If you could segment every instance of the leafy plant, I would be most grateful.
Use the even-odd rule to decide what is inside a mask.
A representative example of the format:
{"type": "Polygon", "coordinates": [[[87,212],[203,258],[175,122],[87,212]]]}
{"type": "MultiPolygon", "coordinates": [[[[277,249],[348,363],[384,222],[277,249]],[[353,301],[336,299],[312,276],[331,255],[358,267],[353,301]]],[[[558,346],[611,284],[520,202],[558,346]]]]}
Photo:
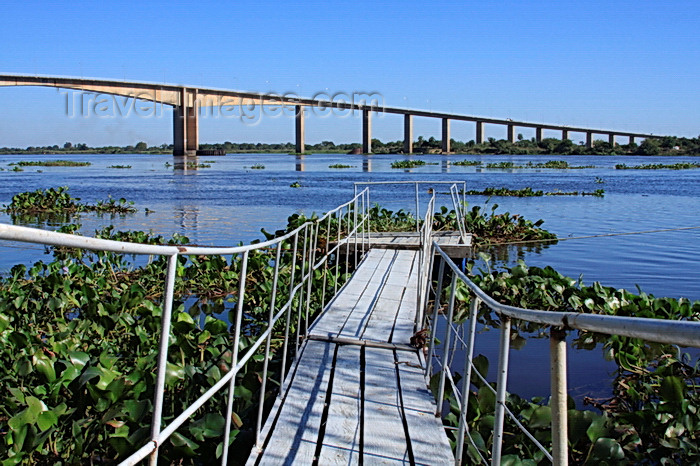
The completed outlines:
{"type": "Polygon", "coordinates": [[[89,162],[84,162],[64,160],[48,160],[46,161],[21,161],[14,163],[9,163],[10,166],[14,165],[21,166],[33,166],[54,167],[58,166],[65,167],[76,167],[89,166],[92,164],[89,162]]]}
{"type": "Polygon", "coordinates": [[[481,161],[471,160],[461,160],[463,161],[458,161],[452,162],[453,165],[458,166],[477,166],[481,165],[481,161]]]}
{"type": "Polygon", "coordinates": [[[401,160],[399,161],[395,161],[391,163],[391,168],[396,169],[407,169],[414,168],[419,166],[426,165],[426,162],[422,160],[401,160]]]}
{"type": "Polygon", "coordinates": [[[45,190],[39,189],[35,191],[19,193],[13,196],[9,205],[3,205],[4,210],[11,214],[63,214],[79,212],[122,213],[131,213],[137,211],[132,206],[134,202],[129,202],[122,198],[116,201],[110,197],[107,201],[99,201],[94,205],[80,202],[80,198],[75,198],[70,195],[66,186],[57,188],[49,188],[45,190]]]}
{"type": "Polygon", "coordinates": [[[665,169],[679,170],[700,168],[700,164],[694,163],[684,162],[686,163],[664,164],[647,164],[632,166],[628,166],[625,164],[616,164],[614,169],[644,169],[648,170],[665,169]]]}

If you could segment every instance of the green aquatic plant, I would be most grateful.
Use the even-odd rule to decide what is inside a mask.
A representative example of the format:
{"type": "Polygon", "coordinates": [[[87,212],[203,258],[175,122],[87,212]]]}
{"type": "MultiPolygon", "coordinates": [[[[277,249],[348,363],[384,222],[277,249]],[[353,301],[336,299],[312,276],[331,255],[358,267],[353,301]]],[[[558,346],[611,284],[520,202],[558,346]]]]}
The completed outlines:
{"type": "Polygon", "coordinates": [[[422,160],[401,160],[399,161],[395,161],[391,163],[391,168],[396,169],[407,169],[414,168],[419,166],[426,165],[426,162],[422,160]]]}
{"type": "Polygon", "coordinates": [[[335,164],[329,165],[329,168],[338,169],[354,168],[350,165],[348,165],[337,163],[339,164],[335,164]]]}
{"type": "Polygon", "coordinates": [[[265,169],[265,165],[261,164],[255,164],[250,167],[252,169],[265,169]]]}
{"type": "Polygon", "coordinates": [[[683,163],[667,164],[647,164],[632,166],[628,166],[625,164],[616,164],[614,169],[640,169],[651,170],[664,169],[679,170],[700,168],[700,164],[696,163],[684,162],[683,163]]]}
{"type": "Polygon", "coordinates": [[[107,201],[98,201],[96,205],[80,202],[80,198],[75,198],[70,195],[66,186],[57,188],[39,189],[34,191],[19,193],[12,197],[10,204],[3,206],[4,211],[11,214],[29,215],[34,214],[65,214],[79,212],[122,213],[133,213],[136,209],[132,207],[133,203],[122,198],[117,201],[110,197],[107,201]]]}
{"type": "Polygon", "coordinates": [[[520,168],[524,168],[521,166],[516,165],[512,162],[492,162],[486,164],[486,168],[491,169],[505,169],[520,168]]]}
{"type": "Polygon", "coordinates": [[[530,197],[543,196],[544,192],[541,190],[534,190],[530,187],[528,187],[516,190],[503,187],[499,188],[493,187],[488,187],[481,191],[475,190],[470,190],[465,193],[468,195],[475,195],[498,196],[530,197]]]}
{"type": "Polygon", "coordinates": [[[481,161],[471,160],[461,160],[463,161],[458,161],[452,162],[452,165],[459,166],[477,166],[481,165],[481,161]]]}
{"type": "Polygon", "coordinates": [[[113,166],[109,166],[106,168],[121,169],[130,169],[133,167],[130,165],[111,165],[113,166]]]}
{"type": "Polygon", "coordinates": [[[536,168],[559,169],[579,169],[596,168],[592,165],[580,166],[575,166],[569,165],[568,161],[560,160],[553,160],[551,161],[535,163],[537,162],[528,162],[525,167],[528,168],[536,168]]]}
{"type": "Polygon", "coordinates": [[[585,196],[604,197],[604,189],[598,189],[592,192],[580,192],[576,191],[566,192],[557,191],[549,192],[545,192],[541,190],[534,190],[530,187],[519,189],[512,189],[504,187],[488,187],[482,190],[470,190],[466,191],[467,195],[501,196],[506,197],[529,197],[552,196],[575,196],[580,195],[585,196]]]}
{"type": "Polygon", "coordinates": [[[21,166],[32,166],[55,167],[59,166],[62,167],[77,167],[90,166],[91,164],[90,162],[86,162],[63,160],[48,160],[44,161],[21,161],[9,164],[10,166],[14,165],[21,166]]]}
{"type": "Polygon", "coordinates": [[[132,207],[134,203],[133,201],[128,201],[124,198],[120,198],[118,201],[109,196],[108,200],[104,201],[98,201],[96,205],[88,207],[93,211],[97,212],[120,213],[133,213],[136,209],[132,207]]]}
{"type": "MultiPolygon", "coordinates": [[[[473,206],[469,210],[465,204],[464,224],[467,232],[472,235],[472,241],[475,246],[480,246],[522,241],[556,241],[556,235],[540,227],[545,221],[541,219],[534,222],[516,214],[512,215],[508,212],[496,213],[499,204],[493,204],[489,213],[480,206],[473,206]]],[[[454,210],[450,210],[443,205],[434,215],[434,230],[457,230],[457,215],[454,210]]]]}
{"type": "Polygon", "coordinates": [[[186,168],[191,169],[210,168],[211,166],[210,164],[193,162],[186,162],[186,168]]]}

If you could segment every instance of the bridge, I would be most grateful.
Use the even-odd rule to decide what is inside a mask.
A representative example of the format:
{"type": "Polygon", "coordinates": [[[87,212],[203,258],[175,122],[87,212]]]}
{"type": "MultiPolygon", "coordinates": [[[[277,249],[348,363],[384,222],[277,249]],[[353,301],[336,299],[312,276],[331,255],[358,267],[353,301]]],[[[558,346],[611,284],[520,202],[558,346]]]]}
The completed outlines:
{"type": "Polygon", "coordinates": [[[442,121],[441,139],[443,153],[451,153],[451,121],[473,122],[475,126],[475,143],[484,143],[486,125],[498,125],[507,127],[507,141],[516,142],[516,128],[534,128],[536,142],[542,141],[545,130],[560,132],[562,140],[569,139],[573,132],[585,134],[587,147],[592,147],[595,135],[606,136],[611,147],[615,145],[617,137],[626,137],[631,144],[637,139],[658,138],[663,136],[642,133],[521,121],[384,106],[379,100],[363,99],[358,102],[329,99],[311,99],[288,95],[275,95],[233,90],[217,89],[169,84],[85,78],[0,74],[0,86],[40,86],[75,90],[91,93],[119,96],[157,103],[173,107],[173,154],[179,156],[196,156],[199,148],[199,118],[201,109],[220,107],[268,106],[272,108],[293,110],[295,118],[295,147],[297,153],[305,153],[305,108],[351,110],[362,114],[362,153],[372,153],[372,114],[382,113],[403,115],[404,143],[403,151],[407,154],[413,153],[413,117],[438,119],[442,121]]]}
{"type": "Polygon", "coordinates": [[[371,248],[369,192],[366,187],[348,202],[272,240],[246,246],[226,247],[173,246],[126,243],[0,224],[0,239],[124,254],[165,256],[167,260],[162,306],[159,350],[148,439],[120,464],[158,463],[160,449],[181,429],[206,412],[224,413],[222,431],[210,430],[208,436],[220,435],[224,446],[232,437],[232,422],[243,422],[233,415],[241,374],[251,360],[264,361],[260,382],[257,421],[247,421],[256,438],[252,452],[222,448],[220,461],[225,466],[231,453],[251,464],[461,464],[467,454],[471,460],[484,464],[501,465],[507,417],[513,421],[507,429],[523,429],[517,414],[507,410],[506,401],[512,321],[521,320],[550,328],[551,443],[542,443],[525,429],[525,434],[555,466],[568,464],[566,331],[577,330],[638,338],[648,341],[700,348],[700,322],[523,309],[498,303],[472,282],[434,240],[432,215],[436,204],[434,192],[419,222],[415,248],[371,248]],[[229,362],[210,361],[223,368],[215,380],[202,385],[202,394],[181,411],[165,417],[162,410],[172,392],[165,385],[171,335],[181,317],[172,305],[178,265],[190,259],[225,255],[238,265],[236,304],[231,316],[229,362]],[[486,306],[499,317],[499,357],[495,380],[486,380],[473,363],[479,307],[486,306]],[[269,302],[255,301],[254,306],[269,306],[265,322],[253,328],[243,326],[243,315],[251,310],[246,303],[247,279],[262,262],[248,259],[263,254],[268,273],[269,302]],[[470,396],[477,381],[480,386],[479,404],[494,401],[493,428],[488,445],[474,440],[467,417],[470,396]],[[444,429],[440,418],[447,393],[454,394],[450,404],[459,413],[455,430],[444,429]],[[457,284],[470,296],[465,326],[455,323],[457,284]],[[464,367],[456,368],[450,361],[455,342],[465,346],[464,367]],[[432,374],[439,376],[435,400],[426,378],[432,374]],[[342,287],[337,278],[348,275],[350,262],[360,264],[342,287]],[[275,404],[267,417],[265,406],[270,392],[275,404]],[[449,445],[447,431],[455,439],[454,452],[449,445]],[[493,394],[482,398],[481,391],[492,390],[493,394]],[[280,368],[270,368],[275,360],[280,368]],[[454,373],[462,374],[460,383],[454,373]]]}

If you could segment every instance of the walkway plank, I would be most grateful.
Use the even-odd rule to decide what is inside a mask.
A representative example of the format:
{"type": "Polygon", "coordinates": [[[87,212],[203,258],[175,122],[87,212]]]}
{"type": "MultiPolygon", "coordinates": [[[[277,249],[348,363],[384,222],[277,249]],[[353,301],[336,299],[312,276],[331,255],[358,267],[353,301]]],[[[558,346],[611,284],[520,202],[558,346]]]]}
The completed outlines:
{"type": "MultiPolygon", "coordinates": [[[[268,464],[311,464],[314,458],[326,393],[333,357],[333,345],[323,342],[307,341],[302,356],[303,363],[298,364],[296,373],[282,404],[282,409],[269,442],[275,448],[266,448],[264,462],[268,464]]],[[[254,458],[252,454],[247,464],[254,464],[254,458]]]]}
{"type": "Polygon", "coordinates": [[[435,417],[436,405],[427,385],[419,352],[409,350],[408,343],[413,332],[417,301],[418,250],[373,249],[369,251],[353,275],[309,329],[310,338],[305,341],[295,370],[287,376],[287,390],[276,402],[263,430],[264,450],[259,454],[256,449],[248,460],[248,464],[388,464],[448,464],[453,462],[452,452],[440,419],[435,417]],[[365,340],[382,344],[395,343],[400,349],[366,346],[365,340]]]}
{"type": "Polygon", "coordinates": [[[408,452],[408,443],[402,423],[402,408],[399,401],[399,391],[397,385],[395,364],[392,352],[388,350],[367,350],[365,357],[366,364],[365,368],[366,380],[364,422],[365,427],[364,444],[364,459],[367,464],[410,464],[408,452]]]}
{"type": "Polygon", "coordinates": [[[338,356],[335,368],[331,400],[325,434],[319,460],[320,465],[332,464],[343,465],[358,464],[360,452],[360,418],[362,398],[360,379],[360,346],[341,346],[338,350],[338,356]]]}
{"type": "MultiPolygon", "coordinates": [[[[420,234],[415,231],[408,232],[382,232],[360,233],[357,245],[358,248],[364,243],[365,248],[374,249],[407,249],[416,250],[420,248],[420,234]]],[[[434,231],[431,238],[438,243],[445,253],[455,258],[464,258],[469,254],[472,243],[472,234],[467,234],[463,239],[459,231],[434,231]]],[[[355,243],[351,242],[349,246],[349,252],[353,253],[356,247],[355,243]]],[[[333,245],[336,243],[332,242],[329,244],[333,245]]]]}
{"type": "Polygon", "coordinates": [[[437,407],[430,391],[426,385],[423,369],[418,358],[415,354],[403,352],[397,352],[397,367],[399,374],[405,416],[414,457],[416,464],[434,465],[439,464],[451,464],[454,460],[447,438],[444,434],[440,436],[435,434],[443,430],[442,421],[435,414],[437,407]],[[426,400],[433,400],[432,403],[426,403],[426,400]]]}

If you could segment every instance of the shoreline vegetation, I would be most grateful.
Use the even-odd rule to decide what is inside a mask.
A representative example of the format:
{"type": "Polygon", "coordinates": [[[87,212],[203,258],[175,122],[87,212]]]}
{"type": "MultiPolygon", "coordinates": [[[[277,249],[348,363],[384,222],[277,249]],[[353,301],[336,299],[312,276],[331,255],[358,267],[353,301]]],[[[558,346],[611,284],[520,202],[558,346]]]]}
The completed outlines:
{"type": "MultiPolygon", "coordinates": [[[[590,148],[572,141],[553,138],[545,138],[538,142],[534,138],[526,139],[519,133],[518,140],[512,143],[503,139],[490,138],[482,144],[476,144],[474,140],[464,142],[451,139],[451,154],[484,155],[494,155],[498,154],[513,155],[658,155],[695,156],[700,155],[700,137],[690,138],[669,136],[656,139],[646,139],[639,143],[610,145],[609,141],[595,140],[590,148]]],[[[142,141],[134,145],[91,147],[83,143],[43,146],[31,146],[23,148],[0,147],[0,155],[51,154],[172,154],[173,144],[163,144],[156,146],[150,146],[142,141]]],[[[208,143],[200,144],[200,150],[222,150],[227,153],[294,153],[295,143],[236,143],[227,141],[222,143],[208,143]]],[[[306,153],[322,153],[345,154],[361,150],[361,143],[336,144],[331,141],[323,141],[316,144],[306,144],[306,153]]],[[[441,141],[433,137],[426,139],[420,135],[413,145],[414,154],[442,154],[441,141]]],[[[403,154],[403,140],[384,142],[378,139],[372,139],[372,154],[403,154]]]]}

